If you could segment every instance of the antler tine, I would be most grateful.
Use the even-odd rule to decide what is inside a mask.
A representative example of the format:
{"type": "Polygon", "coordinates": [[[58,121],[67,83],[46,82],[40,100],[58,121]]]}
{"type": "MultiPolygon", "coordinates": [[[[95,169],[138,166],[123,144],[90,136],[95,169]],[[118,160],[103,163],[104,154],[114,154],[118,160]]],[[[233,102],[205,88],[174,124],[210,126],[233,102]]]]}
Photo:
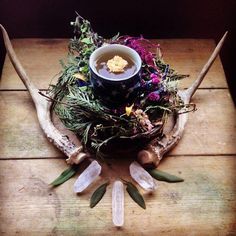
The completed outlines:
{"type": "Polygon", "coordinates": [[[223,45],[228,33],[228,31],[227,30],[217,45],[212,54],[205,65],[203,67],[200,73],[197,78],[189,88],[185,91],[186,95],[190,101],[192,97],[196,91],[198,87],[199,87],[205,76],[209,70],[211,66],[214,62],[220,51],[223,45]]]}
{"type": "Polygon", "coordinates": [[[9,38],[8,34],[3,26],[0,23],[0,26],[3,36],[5,47],[7,51],[9,57],[17,73],[21,79],[25,86],[28,90],[32,96],[35,91],[37,91],[37,88],[31,82],[29,78],[16,55],[9,38]]]}
{"type": "Polygon", "coordinates": [[[34,102],[37,112],[38,119],[41,127],[49,141],[51,142],[59,149],[68,157],[67,162],[69,164],[77,164],[84,160],[86,156],[86,154],[82,152],[83,147],[81,145],[77,147],[74,143],[71,142],[67,136],[60,133],[53,124],[51,120],[51,103],[49,102],[39,94],[39,90],[36,87],[31,81],[20,62],[15,53],[8,35],[4,27],[0,23],[0,27],[3,34],[4,43],[9,57],[17,73],[28,90],[34,102]]]}

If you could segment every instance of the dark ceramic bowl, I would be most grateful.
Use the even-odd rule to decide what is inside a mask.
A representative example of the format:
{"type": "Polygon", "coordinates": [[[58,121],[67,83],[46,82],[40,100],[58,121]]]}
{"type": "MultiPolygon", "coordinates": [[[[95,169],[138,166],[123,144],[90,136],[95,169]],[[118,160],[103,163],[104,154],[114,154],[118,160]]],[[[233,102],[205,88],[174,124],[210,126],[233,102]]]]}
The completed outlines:
{"type": "Polygon", "coordinates": [[[99,97],[105,104],[111,107],[116,107],[117,105],[121,105],[133,100],[137,94],[137,89],[140,85],[140,73],[142,62],[140,57],[136,51],[126,46],[121,45],[117,44],[112,44],[110,45],[106,45],[99,48],[94,51],[91,55],[89,61],[89,65],[91,73],[91,81],[95,95],[99,97]],[[130,76],[119,79],[109,78],[99,74],[96,68],[96,63],[99,58],[103,55],[111,52],[116,55],[119,55],[119,53],[127,55],[136,65],[136,69],[134,73],[130,76]]]}

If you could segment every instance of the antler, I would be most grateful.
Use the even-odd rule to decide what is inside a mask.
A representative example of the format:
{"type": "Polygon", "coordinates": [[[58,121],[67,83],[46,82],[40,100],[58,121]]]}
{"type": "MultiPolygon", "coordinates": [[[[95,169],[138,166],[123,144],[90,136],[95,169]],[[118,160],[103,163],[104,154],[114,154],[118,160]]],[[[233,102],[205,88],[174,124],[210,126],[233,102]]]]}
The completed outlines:
{"type": "Polygon", "coordinates": [[[36,107],[38,119],[41,127],[47,138],[51,142],[68,157],[67,162],[69,164],[78,164],[85,159],[86,155],[82,150],[83,149],[82,145],[78,146],[71,142],[67,136],[60,133],[53,124],[51,118],[51,103],[44,98],[39,94],[39,90],[36,87],[30,80],[24,69],[21,64],[16,55],[13,48],[8,35],[4,27],[0,24],[1,29],[3,34],[4,42],[8,55],[17,73],[28,90],[36,107]]]}
{"type": "MultiPolygon", "coordinates": [[[[172,149],[178,143],[182,136],[184,131],[185,125],[188,119],[188,113],[184,113],[184,107],[179,113],[175,121],[171,121],[176,124],[172,124],[173,129],[169,133],[165,134],[163,138],[159,141],[157,138],[153,140],[147,145],[146,149],[142,150],[138,153],[138,160],[144,167],[148,168],[152,168],[157,166],[165,153],[172,149]]],[[[188,105],[192,97],[203,80],[208,71],[218,55],[221,49],[226,38],[228,32],[226,32],[218,44],[207,62],[203,67],[198,77],[188,89],[183,91],[179,91],[178,94],[184,103],[188,105]]]]}

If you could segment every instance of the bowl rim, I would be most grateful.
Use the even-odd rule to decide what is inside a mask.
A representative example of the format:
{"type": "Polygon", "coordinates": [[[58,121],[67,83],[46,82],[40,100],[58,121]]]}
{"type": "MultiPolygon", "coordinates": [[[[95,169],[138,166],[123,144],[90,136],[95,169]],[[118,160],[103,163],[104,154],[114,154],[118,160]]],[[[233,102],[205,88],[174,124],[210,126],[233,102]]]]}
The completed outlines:
{"type": "Polygon", "coordinates": [[[139,54],[133,49],[127,46],[119,44],[106,44],[94,50],[90,56],[89,61],[89,66],[90,70],[94,73],[99,77],[103,79],[108,81],[112,81],[116,82],[125,81],[130,79],[137,75],[140,72],[142,64],[142,60],[139,54]],[[118,79],[110,78],[104,76],[98,73],[95,68],[94,63],[96,59],[95,56],[99,51],[103,51],[106,47],[120,48],[128,50],[130,53],[128,54],[134,54],[137,59],[135,62],[137,68],[134,74],[130,75],[130,76],[118,79]]]}

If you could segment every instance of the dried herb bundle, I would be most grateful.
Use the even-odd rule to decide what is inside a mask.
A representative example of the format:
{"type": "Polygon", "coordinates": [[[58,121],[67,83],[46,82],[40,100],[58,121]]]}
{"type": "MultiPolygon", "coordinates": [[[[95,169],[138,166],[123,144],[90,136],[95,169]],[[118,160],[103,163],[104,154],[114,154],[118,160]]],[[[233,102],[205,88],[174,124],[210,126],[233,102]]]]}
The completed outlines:
{"type": "Polygon", "coordinates": [[[162,129],[169,113],[177,113],[182,107],[182,102],[177,93],[177,81],[187,76],[177,74],[170,66],[163,61],[161,54],[159,45],[155,45],[159,50],[157,54],[152,53],[142,45],[151,43],[141,37],[136,38],[132,37],[118,37],[118,35],[109,40],[106,40],[93,31],[89,22],[78,15],[73,23],[75,36],[70,42],[68,60],[66,64],[62,62],[63,71],[56,85],[51,85],[49,91],[53,101],[53,109],[67,128],[75,133],[82,141],[85,146],[100,153],[103,146],[108,144],[111,140],[118,139],[143,139],[148,140],[154,137],[162,136],[162,129]],[[90,75],[88,61],[91,54],[96,48],[100,47],[104,43],[119,43],[130,47],[138,52],[142,60],[142,66],[141,83],[138,89],[138,96],[131,104],[130,102],[119,107],[106,107],[93,93],[92,87],[90,83],[90,75]]]}

